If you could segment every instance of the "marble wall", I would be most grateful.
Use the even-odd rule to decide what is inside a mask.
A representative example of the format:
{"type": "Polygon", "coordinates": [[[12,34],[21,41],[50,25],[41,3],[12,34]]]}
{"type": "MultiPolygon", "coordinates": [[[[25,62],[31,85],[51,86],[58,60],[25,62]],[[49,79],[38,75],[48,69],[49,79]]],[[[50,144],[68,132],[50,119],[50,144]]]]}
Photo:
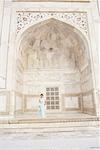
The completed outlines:
{"type": "Polygon", "coordinates": [[[15,78],[16,84],[15,88],[16,92],[20,92],[19,93],[23,92],[23,66],[21,65],[21,61],[18,59],[16,62],[17,66],[16,67],[16,71],[15,78]]]}
{"type": "Polygon", "coordinates": [[[2,1],[1,3],[0,1],[1,6],[0,4],[1,9],[0,20],[1,23],[0,24],[1,29],[0,27],[0,44],[1,42],[0,47],[0,87],[1,89],[5,89],[6,87],[7,71],[7,64],[8,50],[9,48],[8,43],[9,41],[10,27],[11,11],[12,10],[8,7],[4,7],[4,1],[2,1]]]}
{"type": "MultiPolygon", "coordinates": [[[[19,114],[36,111],[37,106],[37,102],[39,97],[40,92],[45,93],[46,86],[52,87],[57,86],[60,90],[60,94],[61,106],[63,111],[74,110],[80,110],[85,113],[91,114],[95,114],[95,110],[99,115],[98,102],[97,89],[95,79],[97,71],[97,60],[96,45],[95,41],[96,37],[95,26],[96,19],[93,18],[95,17],[98,19],[97,7],[95,2],[87,3],[59,3],[51,3],[50,5],[46,3],[41,4],[37,3],[33,4],[28,2],[26,6],[25,3],[20,3],[16,2],[14,3],[10,1],[8,2],[5,0],[5,4],[4,1],[0,2],[0,11],[3,13],[0,13],[0,115],[12,115],[14,118],[14,113],[19,114]],[[46,66],[45,69],[37,72],[35,67],[31,67],[27,69],[27,64],[30,64],[31,62],[26,63],[27,58],[26,55],[30,45],[32,46],[32,40],[30,44],[26,42],[30,41],[27,35],[25,38],[25,34],[29,28],[35,26],[34,33],[35,31],[36,37],[39,33],[36,28],[36,24],[41,24],[40,22],[52,19],[52,18],[68,24],[72,26],[73,31],[76,35],[80,33],[84,42],[83,43],[87,41],[89,54],[86,49],[86,43],[85,47],[80,47],[76,48],[76,53],[79,54],[74,60],[72,65],[73,67],[69,66],[68,69],[70,69],[65,71],[63,67],[61,71],[58,71],[59,67],[54,69],[53,74],[49,67],[49,71],[46,71],[46,66]],[[23,43],[29,46],[25,49],[25,45],[19,49],[24,49],[24,52],[20,51],[20,58],[18,53],[20,42],[25,42],[23,43]],[[86,50],[84,53],[90,57],[83,57],[87,59],[82,62],[83,51],[86,50]],[[27,41],[21,39],[24,32],[24,39],[27,39],[27,41]],[[85,61],[89,58],[89,64],[85,61]],[[80,71],[78,73],[77,67],[80,71]],[[77,28],[79,32],[77,33],[77,28]],[[77,64],[76,68],[75,64],[77,64]],[[36,99],[36,101],[33,100],[36,99]]],[[[67,49],[72,50],[72,47],[67,40],[72,39],[73,43],[77,43],[71,37],[65,40],[65,44],[67,41],[67,49]]],[[[66,37],[69,32],[64,32],[65,27],[62,31],[63,34],[59,33],[58,37],[62,39],[66,37]]],[[[45,44],[52,52],[52,48],[57,48],[58,44],[51,48],[47,42],[45,43],[43,38],[42,48],[45,44]]],[[[74,55],[72,56],[68,53],[67,58],[73,59],[74,55]]],[[[29,36],[34,42],[34,36],[30,36],[32,32],[30,32],[29,36]]],[[[44,31],[47,27],[49,31],[48,24],[45,27],[45,29],[41,28],[44,31]]],[[[55,39],[56,32],[51,38],[55,39]]],[[[48,32],[48,41],[50,41],[50,36],[48,32]]],[[[37,46],[37,43],[33,48],[34,50],[37,46]]],[[[31,47],[30,48],[30,57],[31,55],[31,47]]],[[[57,25],[55,22],[53,25],[57,25]]],[[[61,26],[66,27],[64,26],[60,23],[61,26]]],[[[38,40],[36,38],[36,43],[38,40]]],[[[46,34],[43,36],[46,37],[46,34]]],[[[79,42],[82,44],[82,41],[79,42]]],[[[61,28],[59,25],[59,29],[61,28]]]]}
{"type": "Polygon", "coordinates": [[[83,109],[82,107],[83,112],[91,114],[94,114],[95,113],[95,109],[94,104],[95,106],[94,99],[93,84],[93,80],[92,76],[91,67],[92,66],[88,65],[82,70],[81,75],[81,86],[82,94],[83,98],[82,96],[83,109]]]}

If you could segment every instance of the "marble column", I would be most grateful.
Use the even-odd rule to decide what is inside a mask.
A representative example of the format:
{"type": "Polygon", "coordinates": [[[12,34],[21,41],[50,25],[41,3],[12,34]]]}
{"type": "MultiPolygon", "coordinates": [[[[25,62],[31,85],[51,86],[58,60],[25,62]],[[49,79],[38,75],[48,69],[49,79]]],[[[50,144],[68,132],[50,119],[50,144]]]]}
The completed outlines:
{"type": "Polygon", "coordinates": [[[1,7],[2,7],[1,9],[2,13],[0,15],[0,19],[1,25],[0,23],[1,33],[0,31],[1,36],[0,37],[1,37],[0,52],[0,78],[1,76],[0,81],[1,81],[0,88],[5,89],[6,87],[7,71],[7,62],[8,58],[9,42],[10,29],[11,9],[11,4],[10,6],[11,2],[9,0],[9,2],[5,0],[5,3],[3,0],[1,7]]]}
{"type": "Polygon", "coordinates": [[[10,106],[9,107],[8,110],[9,108],[9,114],[12,116],[14,116],[14,106],[15,96],[13,90],[9,87],[12,87],[13,83],[13,81],[12,83],[10,79],[9,85],[11,86],[8,86],[8,80],[10,75],[10,78],[12,78],[11,73],[12,75],[12,71],[11,64],[9,67],[8,63],[9,65],[9,58],[12,62],[11,55],[13,59],[13,57],[10,52],[10,47],[11,49],[10,42],[11,27],[12,11],[12,0],[5,0],[0,1],[0,3],[3,5],[0,5],[1,9],[0,8],[1,13],[0,14],[0,23],[1,21],[0,28],[1,30],[0,35],[1,39],[0,37],[1,42],[0,47],[0,77],[2,77],[0,81],[1,85],[0,83],[0,91],[2,91],[2,89],[5,93],[9,93],[10,99],[10,104],[8,104],[8,96],[6,100],[6,105],[10,106]],[[10,73],[8,77],[8,73],[10,70],[11,74],[10,73]]]}
{"type": "MultiPolygon", "coordinates": [[[[2,42],[1,44],[2,34],[3,21],[4,11],[4,0],[0,1],[0,59],[1,61],[2,60],[2,56],[1,53],[2,55],[2,50],[1,46],[2,42]]],[[[5,77],[4,77],[2,72],[1,69],[1,63],[2,63],[0,60],[0,89],[1,88],[5,87],[5,77]]]]}
{"type": "Polygon", "coordinates": [[[98,0],[98,4],[97,2],[96,6],[94,1],[94,7],[95,5],[94,10],[92,7],[91,17],[92,15],[92,24],[91,28],[92,32],[91,30],[92,35],[91,33],[92,49],[92,57],[93,65],[94,83],[94,95],[95,103],[94,101],[96,113],[97,116],[100,116],[100,101],[99,103],[100,95],[100,42],[99,44],[100,38],[100,9],[99,11],[100,6],[100,2],[98,0]]]}

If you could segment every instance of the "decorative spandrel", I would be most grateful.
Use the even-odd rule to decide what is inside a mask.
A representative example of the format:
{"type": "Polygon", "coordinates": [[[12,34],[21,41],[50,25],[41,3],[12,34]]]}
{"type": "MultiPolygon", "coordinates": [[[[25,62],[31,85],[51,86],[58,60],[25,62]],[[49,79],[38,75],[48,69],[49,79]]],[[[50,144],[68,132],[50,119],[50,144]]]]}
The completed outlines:
{"type": "Polygon", "coordinates": [[[87,13],[85,12],[77,12],[79,11],[75,12],[39,12],[29,11],[31,12],[23,11],[18,11],[16,12],[17,14],[17,33],[23,29],[24,28],[31,24],[38,23],[40,21],[42,21],[52,18],[60,20],[70,24],[74,26],[76,26],[82,30],[85,34],[88,34],[88,24],[87,13]]]}

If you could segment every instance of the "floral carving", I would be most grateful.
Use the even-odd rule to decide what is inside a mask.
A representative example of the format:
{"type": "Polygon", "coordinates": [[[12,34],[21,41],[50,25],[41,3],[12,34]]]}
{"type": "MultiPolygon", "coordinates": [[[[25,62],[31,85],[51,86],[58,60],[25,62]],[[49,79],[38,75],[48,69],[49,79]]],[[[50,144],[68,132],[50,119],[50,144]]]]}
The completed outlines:
{"type": "Polygon", "coordinates": [[[34,21],[36,23],[39,21],[43,21],[50,18],[53,18],[63,21],[72,25],[76,25],[78,27],[86,34],[88,34],[88,28],[87,13],[85,12],[37,12],[29,11],[31,12],[23,11],[18,11],[17,14],[17,34],[22,29],[28,25],[33,23],[34,25],[34,21]]]}

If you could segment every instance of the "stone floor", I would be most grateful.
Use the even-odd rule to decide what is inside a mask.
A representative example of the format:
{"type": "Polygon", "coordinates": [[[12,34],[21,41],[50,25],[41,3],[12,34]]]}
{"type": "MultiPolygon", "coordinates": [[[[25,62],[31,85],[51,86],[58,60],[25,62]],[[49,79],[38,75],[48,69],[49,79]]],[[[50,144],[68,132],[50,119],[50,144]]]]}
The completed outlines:
{"type": "Polygon", "coordinates": [[[16,133],[9,134],[11,133],[0,133],[0,150],[100,150],[100,137],[98,129],[90,129],[90,128],[87,130],[83,129],[83,130],[72,132],[59,132],[51,133],[53,132],[47,133],[17,133],[15,134],[16,133]]]}

